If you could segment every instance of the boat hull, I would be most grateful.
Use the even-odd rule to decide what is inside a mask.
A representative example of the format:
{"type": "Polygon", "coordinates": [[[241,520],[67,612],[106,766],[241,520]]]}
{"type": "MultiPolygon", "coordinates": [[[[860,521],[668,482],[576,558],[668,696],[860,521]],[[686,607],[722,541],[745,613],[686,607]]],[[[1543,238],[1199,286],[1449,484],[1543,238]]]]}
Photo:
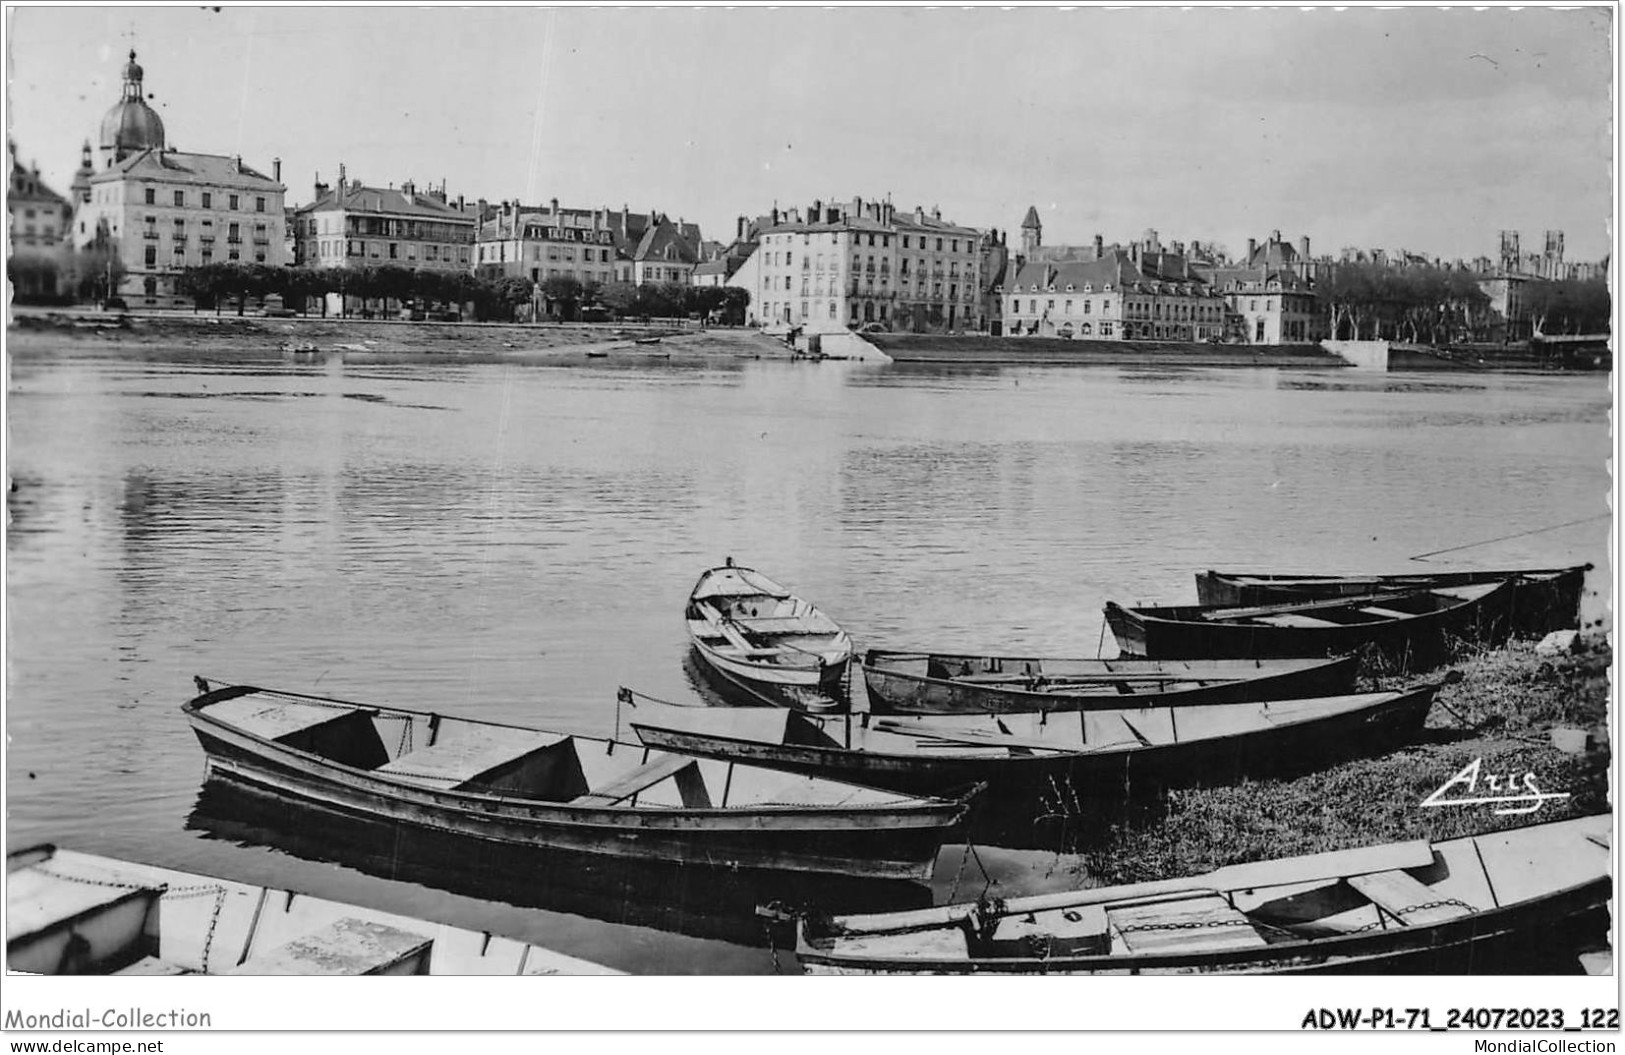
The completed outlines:
{"type": "Polygon", "coordinates": [[[1312,768],[1348,757],[1385,750],[1412,740],[1425,720],[1437,687],[1430,686],[1391,697],[1378,704],[1310,721],[1253,730],[1221,737],[1090,752],[1016,755],[998,757],[906,755],[832,747],[771,743],[633,723],[633,731],[649,746],[680,753],[745,762],[912,794],[942,794],[983,782],[990,797],[1028,796],[1066,785],[1080,795],[1133,795],[1136,791],[1225,781],[1312,768]]]}
{"type": "Polygon", "coordinates": [[[1064,663],[1066,672],[1097,671],[1099,675],[1121,674],[1123,682],[1160,674],[1189,680],[1174,681],[1166,691],[1136,691],[1121,695],[1108,676],[1100,682],[1107,691],[1089,695],[973,684],[951,678],[923,676],[885,667],[885,654],[872,650],[862,668],[871,712],[878,714],[966,714],[1050,712],[1115,709],[1125,706],[1183,706],[1341,695],[1353,692],[1358,661],[1351,656],[1315,663],[1281,663],[1273,669],[1255,659],[1204,663],[1132,659],[1104,660],[1051,660],[958,656],[933,656],[932,661],[962,661],[978,666],[996,665],[1018,671],[1030,663],[1039,663],[1046,672],[1064,663]]]}
{"type": "Polygon", "coordinates": [[[1591,565],[1562,568],[1523,570],[1472,570],[1390,575],[1312,575],[1207,571],[1195,574],[1198,603],[1205,606],[1250,606],[1363,595],[1397,590],[1473,585],[1510,578],[1515,580],[1511,606],[1513,634],[1520,637],[1540,636],[1551,631],[1578,627],[1586,573],[1591,565]]]}
{"type": "Polygon", "coordinates": [[[808,974],[877,975],[957,975],[980,974],[1007,975],[1372,974],[1526,974],[1565,969],[1573,960],[1572,948],[1608,929],[1606,904],[1613,889],[1609,879],[1599,879],[1513,906],[1482,912],[1434,925],[1391,929],[1198,954],[1060,956],[1047,958],[907,959],[855,958],[829,955],[803,935],[796,954],[808,974]]]}
{"type": "Polygon", "coordinates": [[[1513,587],[1508,582],[1481,597],[1428,612],[1372,622],[1321,626],[1281,626],[1215,621],[1230,611],[1243,610],[1227,607],[1155,608],[1127,609],[1108,601],[1104,617],[1124,654],[1155,659],[1205,659],[1333,656],[1360,653],[1370,662],[1394,670],[1423,671],[1453,658],[1460,642],[1491,646],[1502,643],[1509,634],[1513,587]]]}
{"type": "Polygon", "coordinates": [[[730,682],[773,689],[810,689],[836,697],[843,697],[850,663],[850,656],[821,666],[796,668],[749,663],[725,656],[698,640],[692,640],[693,649],[704,663],[730,682]]]}
{"type": "Polygon", "coordinates": [[[403,824],[483,841],[710,867],[817,872],[916,881],[929,880],[942,841],[966,811],[962,801],[940,801],[856,810],[833,806],[757,806],[710,808],[595,807],[412,786],[271,743],[214,720],[189,705],[188,716],[206,755],[208,776],[390,824],[403,824]]]}

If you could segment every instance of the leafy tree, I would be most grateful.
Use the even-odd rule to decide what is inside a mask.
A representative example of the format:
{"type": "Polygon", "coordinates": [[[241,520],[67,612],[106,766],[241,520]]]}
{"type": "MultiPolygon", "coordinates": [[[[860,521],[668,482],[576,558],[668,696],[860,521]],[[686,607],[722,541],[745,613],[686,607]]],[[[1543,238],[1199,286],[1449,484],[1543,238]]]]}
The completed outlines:
{"type": "Polygon", "coordinates": [[[623,282],[616,282],[601,287],[598,294],[598,303],[618,317],[632,314],[639,297],[639,287],[623,282]]]}
{"type": "Polygon", "coordinates": [[[1569,281],[1536,281],[1528,283],[1524,293],[1524,304],[1529,312],[1535,335],[1547,336],[1565,334],[1602,333],[1611,331],[1611,299],[1605,280],[1569,281]]]}
{"type": "Polygon", "coordinates": [[[585,291],[582,283],[574,277],[569,275],[550,276],[541,283],[540,291],[548,306],[550,313],[556,308],[558,317],[565,320],[574,319],[583,300],[585,291]]]}

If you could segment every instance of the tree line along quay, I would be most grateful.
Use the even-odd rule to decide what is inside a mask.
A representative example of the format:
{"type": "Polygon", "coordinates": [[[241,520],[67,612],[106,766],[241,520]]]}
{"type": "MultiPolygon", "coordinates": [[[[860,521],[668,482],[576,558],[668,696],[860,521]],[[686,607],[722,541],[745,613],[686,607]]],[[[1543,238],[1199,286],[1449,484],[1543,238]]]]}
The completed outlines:
{"type": "Polygon", "coordinates": [[[1501,230],[1499,256],[1451,261],[1403,250],[1348,247],[1314,256],[1308,239],[1250,238],[1234,254],[1214,241],[1162,239],[1154,229],[1114,244],[1046,245],[1041,216],[1030,206],[1016,232],[946,220],[940,208],[855,197],[740,214],[729,236],[707,238],[698,225],[668,211],[468,198],[432,184],[364,182],[340,165],[331,184],[317,172],[306,204],[290,205],[278,158],[264,172],[235,155],[183,152],[170,146],[164,121],[146,101],[146,73],[132,49],[122,69],[122,95],[103,118],[94,149],[87,138],[68,196],[57,193],[12,150],[10,275],[18,304],[87,303],[148,311],[253,310],[278,315],[585,322],[673,316],[780,331],[881,333],[1238,345],[1304,345],[1326,340],[1388,340],[1432,345],[1509,343],[1537,336],[1603,334],[1609,325],[1608,262],[1566,262],[1563,231],[1546,231],[1543,250],[1525,253],[1518,232],[1501,230]]]}

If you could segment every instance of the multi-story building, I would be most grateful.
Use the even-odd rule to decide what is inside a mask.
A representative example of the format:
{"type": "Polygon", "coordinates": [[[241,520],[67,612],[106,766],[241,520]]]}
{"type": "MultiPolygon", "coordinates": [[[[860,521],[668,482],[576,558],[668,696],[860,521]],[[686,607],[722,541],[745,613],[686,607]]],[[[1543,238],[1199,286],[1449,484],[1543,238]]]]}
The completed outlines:
{"type": "Polygon", "coordinates": [[[183,152],[165,149],[163,124],[141,99],[143,72],[132,53],[124,71],[124,95],[102,122],[103,170],[75,183],[75,195],[83,198],[73,220],[73,241],[77,246],[100,245],[114,247],[125,272],[117,292],[133,304],[148,307],[191,307],[191,300],[176,291],[176,280],[184,269],[214,263],[285,264],[284,188],[280,181],[280,161],[274,161],[271,178],[244,163],[240,157],[183,152]]]}
{"type": "Polygon", "coordinates": [[[11,178],[7,204],[8,208],[10,272],[14,293],[24,299],[56,296],[63,259],[63,250],[70,240],[73,209],[71,202],[42,182],[37,163],[26,167],[18,161],[15,142],[8,142],[11,165],[11,178]]]}
{"type": "Polygon", "coordinates": [[[1198,272],[1191,257],[1178,244],[1165,250],[1153,230],[1128,248],[1106,246],[1098,235],[1091,246],[1043,246],[1041,225],[1035,209],[1030,208],[1022,225],[1022,252],[1007,267],[1008,280],[994,290],[1004,298],[1003,329],[1007,335],[1124,340],[1204,341],[1223,338],[1226,326],[1226,304],[1198,272]]]}
{"type": "Polygon", "coordinates": [[[694,268],[701,262],[703,239],[699,226],[687,223],[680,218],[674,222],[667,214],[652,209],[649,213],[633,213],[624,205],[619,212],[604,209],[604,219],[612,234],[616,251],[614,281],[638,285],[667,283],[688,284],[694,268]]]}
{"type": "Polygon", "coordinates": [[[1245,258],[1237,264],[1198,268],[1213,289],[1224,297],[1230,312],[1231,335],[1251,344],[1315,343],[1330,335],[1307,272],[1312,265],[1309,239],[1303,236],[1296,249],[1275,230],[1263,244],[1250,237],[1245,258]]]}
{"type": "Polygon", "coordinates": [[[476,232],[474,272],[484,278],[508,276],[528,278],[541,287],[549,278],[570,277],[582,283],[603,285],[615,281],[616,267],[614,234],[607,221],[607,209],[563,209],[555,198],[545,207],[524,207],[516,200],[491,206],[481,201],[479,212],[481,220],[476,232]]]}
{"type": "Polygon", "coordinates": [[[801,327],[813,332],[869,326],[904,332],[946,332],[981,328],[981,231],[943,221],[938,210],[898,213],[889,202],[868,202],[855,198],[849,203],[814,202],[803,219],[799,210],[773,213],[758,235],[759,284],[752,292],[758,320],[771,327],[801,327]]]}
{"type": "Polygon", "coordinates": [[[475,219],[447,201],[444,186],[420,192],[411,180],[398,187],[377,188],[347,178],[342,164],[336,186],[316,182],[314,201],[295,210],[295,263],[310,268],[394,266],[412,270],[472,271],[475,219]]]}

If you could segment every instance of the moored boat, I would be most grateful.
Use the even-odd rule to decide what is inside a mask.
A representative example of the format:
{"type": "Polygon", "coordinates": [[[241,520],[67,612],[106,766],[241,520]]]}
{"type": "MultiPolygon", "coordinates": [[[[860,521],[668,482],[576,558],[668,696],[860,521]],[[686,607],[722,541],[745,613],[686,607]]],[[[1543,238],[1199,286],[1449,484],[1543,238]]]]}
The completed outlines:
{"type": "Polygon", "coordinates": [[[841,696],[852,655],[852,641],[846,632],[819,609],[756,570],[733,565],[731,560],[726,565],[703,572],[689,596],[685,617],[693,647],[703,661],[730,681],[761,684],[773,688],[792,687],[815,688],[834,696],[841,696]]]}
{"type": "Polygon", "coordinates": [[[284,975],[434,974],[439,975],[614,974],[609,968],[508,937],[464,929],[283,890],[72,851],[45,844],[7,854],[7,966],[10,971],[43,974],[187,975],[192,974],[284,975]]]}
{"type": "Polygon", "coordinates": [[[1199,605],[1263,605],[1488,583],[1513,580],[1512,612],[1513,632],[1519,636],[1539,636],[1554,630],[1578,627],[1586,573],[1593,565],[1535,569],[1464,569],[1357,575],[1297,574],[1215,571],[1198,572],[1195,577],[1199,605]]]}
{"type": "Polygon", "coordinates": [[[1336,695],[1354,691],[1356,658],[1259,660],[1255,659],[1191,661],[1183,660],[1043,658],[870,650],[861,664],[871,712],[879,714],[961,714],[1118,709],[1124,706],[1178,706],[1336,695]]]}
{"type": "Polygon", "coordinates": [[[1064,781],[1077,791],[1179,786],[1301,769],[1407,742],[1421,728],[1438,685],[1406,691],[1253,703],[1083,711],[1056,716],[1043,713],[969,718],[826,716],[764,708],[695,708],[639,703],[627,719],[640,741],[653,747],[705,757],[734,760],[917,793],[941,792],[975,782],[987,783],[989,795],[1034,792],[1064,781]]]}
{"type": "Polygon", "coordinates": [[[796,953],[805,971],[820,974],[1173,974],[1353,972],[1456,973],[1573,969],[1579,949],[1607,935],[1613,818],[1604,814],[1437,842],[1412,841],[1231,866],[1188,878],[1006,898],[893,913],[802,919],[796,953]]]}
{"type": "Polygon", "coordinates": [[[182,708],[205,751],[210,776],[360,815],[385,824],[408,824],[478,840],[693,865],[835,873],[880,878],[926,880],[945,836],[967,809],[959,799],[915,798],[826,779],[790,779],[782,772],[743,763],[711,761],[627,743],[238,685],[207,690],[182,708]]]}
{"type": "Polygon", "coordinates": [[[1513,585],[1510,581],[1253,606],[1185,606],[1125,608],[1109,601],[1104,616],[1123,653],[1156,659],[1302,657],[1364,653],[1387,667],[1420,671],[1451,659],[1460,643],[1488,646],[1502,644],[1509,633],[1513,585]]]}

